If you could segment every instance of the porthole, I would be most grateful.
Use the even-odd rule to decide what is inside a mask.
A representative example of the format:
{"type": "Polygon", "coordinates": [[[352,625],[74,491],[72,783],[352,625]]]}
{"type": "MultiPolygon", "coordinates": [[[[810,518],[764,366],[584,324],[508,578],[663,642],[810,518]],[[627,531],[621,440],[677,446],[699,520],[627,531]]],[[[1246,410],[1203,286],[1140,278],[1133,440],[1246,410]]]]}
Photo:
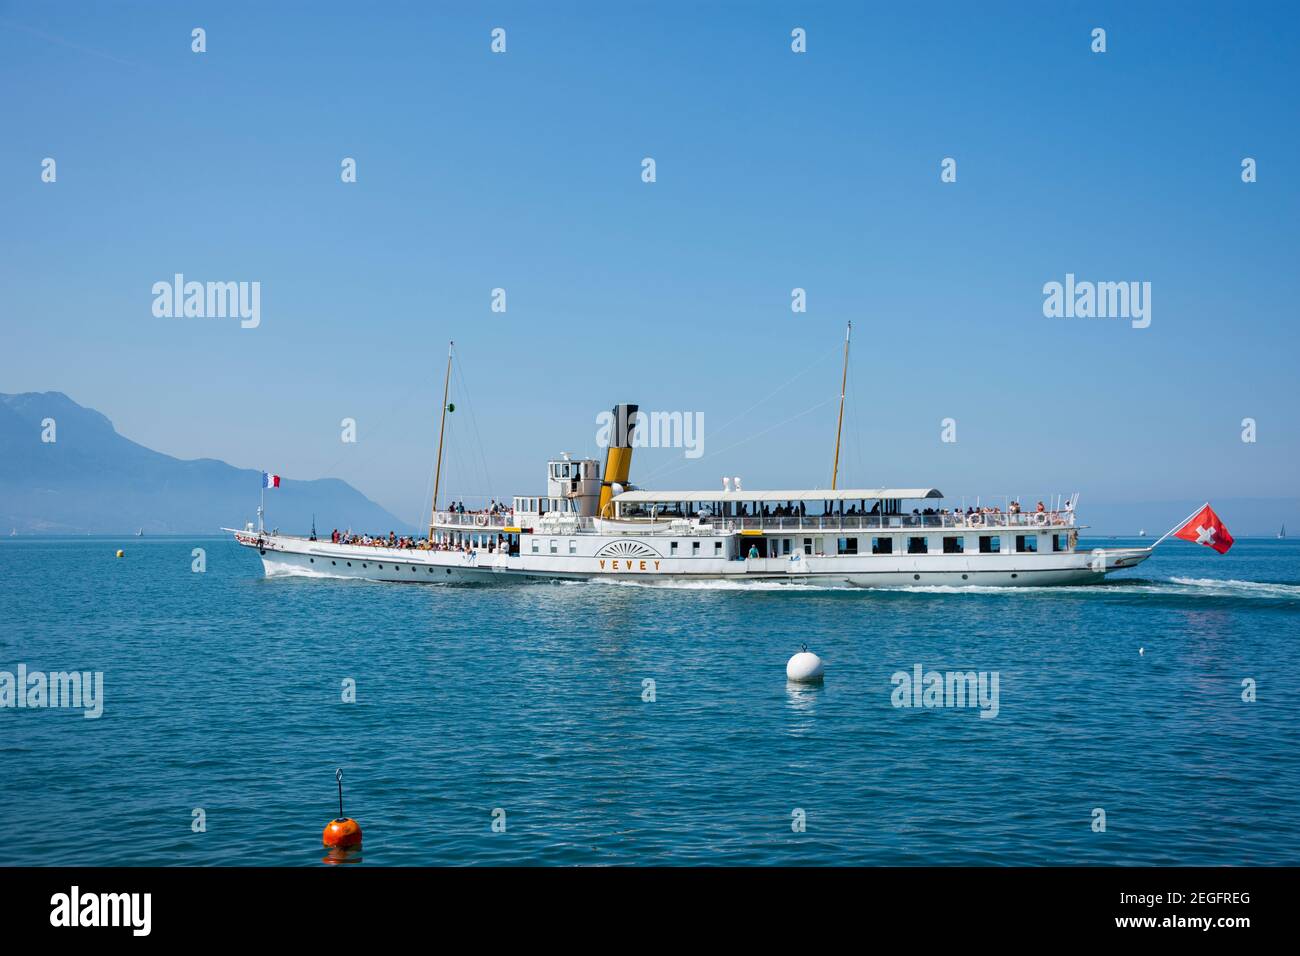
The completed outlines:
{"type": "Polygon", "coordinates": [[[363,569],[368,569],[368,564],[364,563],[362,564],[363,569]]]}
{"type": "Polygon", "coordinates": [[[964,573],[961,576],[963,580],[967,580],[968,579],[968,575],[964,573]]]}
{"type": "Polygon", "coordinates": [[[314,558],[309,558],[309,562],[312,563],[314,563],[314,558]]]}
{"type": "Polygon", "coordinates": [[[1016,573],[1012,573],[1010,578],[1014,579],[1018,578],[1018,574],[1016,573]]]}
{"type": "Polygon", "coordinates": [[[266,552],[265,549],[260,549],[259,553],[264,556],[266,552]]]}
{"type": "Polygon", "coordinates": [[[351,562],[347,562],[347,566],[350,567],[352,566],[352,564],[351,562]]]}
{"type": "Polygon", "coordinates": [[[447,570],[446,568],[446,572],[449,576],[452,573],[450,568],[448,568],[447,570]]]}
{"type": "Polygon", "coordinates": [[[336,566],[337,562],[333,560],[331,562],[332,566],[336,566]]]}
{"type": "Polygon", "coordinates": [[[914,580],[920,580],[920,575],[918,574],[914,574],[914,580]]]}
{"type": "Polygon", "coordinates": [[[434,569],[431,567],[430,567],[426,570],[428,570],[428,573],[433,573],[434,569]]]}

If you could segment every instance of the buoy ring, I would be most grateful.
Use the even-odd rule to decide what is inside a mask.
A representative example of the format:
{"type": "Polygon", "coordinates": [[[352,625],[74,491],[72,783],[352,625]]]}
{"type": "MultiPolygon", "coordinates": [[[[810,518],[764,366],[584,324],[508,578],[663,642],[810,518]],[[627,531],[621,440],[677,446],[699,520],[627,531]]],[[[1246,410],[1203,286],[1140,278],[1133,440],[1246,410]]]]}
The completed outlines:
{"type": "Polygon", "coordinates": [[[1041,527],[1045,526],[1048,522],[1048,516],[1046,512],[1034,512],[1034,525],[1041,527]]]}
{"type": "Polygon", "coordinates": [[[981,527],[985,524],[984,517],[981,513],[976,513],[969,516],[967,520],[970,527],[981,527]]]}
{"type": "Polygon", "coordinates": [[[449,516],[447,512],[438,512],[435,517],[436,523],[444,524],[448,522],[448,518],[449,516]]]}
{"type": "Polygon", "coordinates": [[[475,525],[481,527],[486,527],[488,520],[487,515],[483,514],[479,514],[474,517],[475,525]]]}

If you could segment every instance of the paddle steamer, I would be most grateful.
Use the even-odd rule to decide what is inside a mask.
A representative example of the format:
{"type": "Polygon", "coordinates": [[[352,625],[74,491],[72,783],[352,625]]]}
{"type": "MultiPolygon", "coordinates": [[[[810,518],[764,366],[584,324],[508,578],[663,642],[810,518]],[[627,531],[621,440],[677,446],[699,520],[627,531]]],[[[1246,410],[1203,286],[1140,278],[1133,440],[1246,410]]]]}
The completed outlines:
{"type": "MultiPolygon", "coordinates": [[[[605,580],[646,582],[774,582],[855,587],[996,586],[1003,587],[1092,584],[1148,559],[1154,547],[1079,549],[1074,494],[1060,508],[1035,512],[982,511],[971,514],[944,504],[945,496],[935,487],[838,489],[839,426],[831,488],[748,490],[725,479],[721,488],[653,491],[629,483],[638,407],[619,404],[604,461],[563,455],[547,462],[545,492],[514,497],[512,507],[472,514],[439,506],[442,452],[451,364],[449,352],[431,519],[427,538],[414,547],[390,547],[319,540],[267,531],[260,524],[232,531],[238,544],[257,550],[267,574],[309,574],[395,582],[458,583],[552,580],[605,580]]],[[[840,419],[842,427],[844,387],[842,381],[840,419]]],[[[845,339],[845,377],[849,337],[845,339]]]]}

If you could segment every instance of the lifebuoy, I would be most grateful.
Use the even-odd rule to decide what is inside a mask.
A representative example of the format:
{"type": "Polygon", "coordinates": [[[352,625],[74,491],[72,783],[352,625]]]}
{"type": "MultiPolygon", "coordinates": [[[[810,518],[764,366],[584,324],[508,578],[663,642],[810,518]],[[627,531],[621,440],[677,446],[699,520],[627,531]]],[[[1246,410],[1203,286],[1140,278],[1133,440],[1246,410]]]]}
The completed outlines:
{"type": "Polygon", "coordinates": [[[449,516],[447,512],[438,512],[436,516],[436,523],[446,524],[448,521],[449,516]]]}
{"type": "Polygon", "coordinates": [[[486,527],[488,520],[488,516],[484,514],[477,514],[474,519],[475,525],[481,527],[486,527]]]}
{"type": "Polygon", "coordinates": [[[982,527],[985,523],[983,514],[977,513],[969,516],[967,520],[969,527],[982,527]]]}
{"type": "Polygon", "coordinates": [[[1048,522],[1048,516],[1046,512],[1035,512],[1033,520],[1035,525],[1041,527],[1046,526],[1048,522]]]}

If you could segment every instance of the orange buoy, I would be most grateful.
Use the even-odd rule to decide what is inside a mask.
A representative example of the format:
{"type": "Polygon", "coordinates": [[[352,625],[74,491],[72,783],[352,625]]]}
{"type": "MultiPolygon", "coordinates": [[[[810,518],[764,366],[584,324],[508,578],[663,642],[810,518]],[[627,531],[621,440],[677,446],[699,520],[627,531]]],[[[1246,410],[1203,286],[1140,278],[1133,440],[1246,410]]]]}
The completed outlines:
{"type": "Polygon", "coordinates": [[[323,831],[322,839],[324,847],[334,849],[344,849],[358,847],[362,841],[362,831],[358,823],[352,819],[344,816],[343,809],[342,784],[342,771],[340,767],[336,772],[336,780],[338,785],[339,801],[339,817],[327,824],[323,831]]]}
{"type": "Polygon", "coordinates": [[[327,848],[348,848],[359,846],[362,840],[362,831],[354,819],[341,817],[332,821],[323,829],[323,846],[327,848]]]}

